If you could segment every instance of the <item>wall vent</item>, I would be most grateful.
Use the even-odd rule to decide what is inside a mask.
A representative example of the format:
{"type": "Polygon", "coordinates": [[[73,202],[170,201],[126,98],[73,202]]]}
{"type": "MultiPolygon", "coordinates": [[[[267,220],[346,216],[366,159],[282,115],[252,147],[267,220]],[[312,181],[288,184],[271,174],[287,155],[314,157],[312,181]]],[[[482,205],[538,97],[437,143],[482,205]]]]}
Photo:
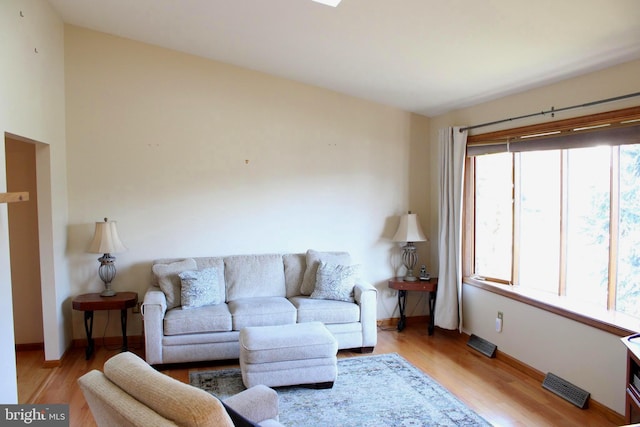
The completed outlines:
{"type": "Polygon", "coordinates": [[[471,347],[490,358],[495,357],[495,353],[497,348],[497,346],[484,339],[472,334],[469,339],[467,345],[471,347]]]}
{"type": "Polygon", "coordinates": [[[542,385],[546,389],[561,397],[580,408],[585,409],[588,405],[588,401],[590,393],[586,391],[551,373],[547,373],[542,385]]]}

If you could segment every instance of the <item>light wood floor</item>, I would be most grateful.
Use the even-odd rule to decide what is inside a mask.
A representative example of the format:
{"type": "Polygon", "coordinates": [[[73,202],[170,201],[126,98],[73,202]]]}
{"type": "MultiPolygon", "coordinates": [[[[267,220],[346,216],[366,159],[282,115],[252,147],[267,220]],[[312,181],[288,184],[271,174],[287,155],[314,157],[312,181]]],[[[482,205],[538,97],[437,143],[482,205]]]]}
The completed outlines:
{"type": "MultiPolygon", "coordinates": [[[[498,426],[591,426],[604,427],[624,424],[620,416],[610,420],[592,408],[584,410],[578,408],[542,388],[540,381],[536,380],[499,359],[490,359],[466,346],[466,337],[453,332],[437,330],[433,336],[427,336],[425,325],[409,324],[401,334],[393,329],[380,329],[375,354],[396,352],[436,380],[492,424],[498,426]]],[[[18,352],[18,382],[20,403],[70,403],[70,426],[96,426],[91,413],[76,383],[77,378],[92,369],[101,369],[104,362],[119,351],[98,347],[92,359],[86,362],[83,348],[73,348],[67,353],[60,367],[48,369],[36,367],[38,359],[42,363],[42,352],[18,352]]],[[[237,361],[231,361],[166,368],[161,371],[183,382],[188,382],[189,370],[205,370],[237,367],[237,361]]],[[[341,351],[338,357],[361,357],[359,353],[341,351]]],[[[142,349],[130,348],[135,354],[143,355],[142,349]]]]}

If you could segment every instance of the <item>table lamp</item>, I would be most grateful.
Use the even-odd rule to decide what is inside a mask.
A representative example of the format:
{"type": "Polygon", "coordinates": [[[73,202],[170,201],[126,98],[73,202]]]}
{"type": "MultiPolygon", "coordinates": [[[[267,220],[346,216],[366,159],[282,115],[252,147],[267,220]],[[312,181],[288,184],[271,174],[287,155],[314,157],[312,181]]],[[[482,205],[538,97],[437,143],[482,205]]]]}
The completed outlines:
{"type": "Polygon", "coordinates": [[[105,218],[103,222],[95,222],[95,232],[91,243],[88,250],[89,253],[102,253],[103,257],[97,258],[100,263],[98,272],[99,276],[104,283],[105,288],[100,295],[106,297],[115,296],[116,292],[111,287],[111,283],[116,274],[115,261],[117,259],[110,254],[126,251],[127,249],[121,241],[117,233],[116,223],[105,218]]]}
{"type": "Polygon", "coordinates": [[[403,246],[402,261],[407,271],[403,281],[416,281],[417,279],[414,275],[413,271],[418,259],[414,242],[419,242],[427,240],[421,229],[418,219],[417,214],[412,214],[410,210],[407,214],[401,216],[398,229],[392,240],[395,242],[406,242],[406,246],[403,246]]]}

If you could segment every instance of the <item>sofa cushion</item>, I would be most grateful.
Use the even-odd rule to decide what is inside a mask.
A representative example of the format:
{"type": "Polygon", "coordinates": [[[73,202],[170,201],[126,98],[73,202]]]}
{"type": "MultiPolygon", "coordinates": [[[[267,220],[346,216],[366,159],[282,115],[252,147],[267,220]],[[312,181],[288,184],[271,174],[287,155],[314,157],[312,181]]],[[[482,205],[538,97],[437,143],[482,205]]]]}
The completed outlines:
{"type": "Polygon", "coordinates": [[[264,297],[285,297],[286,293],[283,262],[282,255],[276,254],[268,254],[264,255],[244,255],[225,257],[224,260],[225,267],[226,301],[228,302],[243,298],[264,297]]]}
{"type": "Polygon", "coordinates": [[[353,291],[356,279],[359,274],[360,269],[359,265],[350,266],[326,263],[322,260],[317,270],[316,285],[310,297],[316,299],[326,299],[350,302],[354,302],[353,291]]]}
{"type": "Polygon", "coordinates": [[[190,258],[179,261],[168,263],[156,263],[152,266],[152,270],[154,277],[154,283],[162,289],[166,297],[167,303],[167,310],[181,305],[181,284],[178,275],[180,273],[187,270],[196,270],[196,261],[190,258]]]}
{"type": "Polygon", "coordinates": [[[360,308],[357,304],[341,301],[318,299],[314,299],[304,296],[290,297],[290,302],[297,308],[297,319],[298,323],[318,321],[327,324],[331,324],[352,323],[360,321],[360,308]]]}
{"type": "Polygon", "coordinates": [[[219,304],[217,305],[211,305],[185,310],[181,307],[175,308],[166,312],[164,319],[164,335],[175,335],[195,333],[218,332],[226,332],[232,330],[232,317],[226,304],[219,304]]]}
{"type": "Polygon", "coordinates": [[[233,321],[233,330],[238,331],[245,327],[256,326],[268,326],[290,324],[296,323],[296,308],[286,299],[282,297],[260,297],[258,298],[246,298],[230,301],[228,305],[233,321]]]}
{"type": "Polygon", "coordinates": [[[283,255],[284,270],[286,289],[286,296],[287,298],[300,295],[301,286],[306,268],[306,254],[302,253],[300,254],[287,254],[283,255]]]}
{"type": "Polygon", "coordinates": [[[300,295],[311,295],[311,294],[315,288],[317,271],[320,261],[343,265],[351,265],[351,258],[349,254],[345,252],[321,252],[309,249],[306,254],[306,267],[300,291],[300,295]]]}

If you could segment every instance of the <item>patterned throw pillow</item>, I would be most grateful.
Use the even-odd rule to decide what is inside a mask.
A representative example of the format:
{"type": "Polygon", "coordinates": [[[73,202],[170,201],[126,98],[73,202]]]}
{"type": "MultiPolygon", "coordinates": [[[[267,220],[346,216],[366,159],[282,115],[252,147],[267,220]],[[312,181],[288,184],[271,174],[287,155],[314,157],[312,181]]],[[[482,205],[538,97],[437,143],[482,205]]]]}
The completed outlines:
{"type": "Polygon", "coordinates": [[[311,295],[316,285],[316,279],[317,271],[320,261],[328,263],[346,265],[351,264],[351,258],[348,252],[321,252],[309,249],[306,253],[306,268],[301,286],[300,293],[302,295],[311,295]]]}
{"type": "Polygon", "coordinates": [[[181,305],[181,285],[179,276],[177,275],[183,271],[196,269],[197,265],[195,260],[191,258],[166,264],[160,263],[154,264],[152,267],[152,271],[154,276],[155,282],[161,289],[164,293],[166,297],[167,309],[171,309],[181,305]]]}
{"type": "Polygon", "coordinates": [[[203,306],[220,304],[222,302],[220,296],[217,270],[214,268],[207,268],[200,270],[191,270],[182,272],[178,275],[181,281],[181,300],[183,309],[189,309],[203,306]]]}
{"type": "Polygon", "coordinates": [[[317,271],[315,288],[310,297],[316,299],[323,299],[354,302],[353,291],[356,279],[359,273],[360,265],[354,265],[350,266],[344,265],[330,264],[320,261],[317,271]]]}

